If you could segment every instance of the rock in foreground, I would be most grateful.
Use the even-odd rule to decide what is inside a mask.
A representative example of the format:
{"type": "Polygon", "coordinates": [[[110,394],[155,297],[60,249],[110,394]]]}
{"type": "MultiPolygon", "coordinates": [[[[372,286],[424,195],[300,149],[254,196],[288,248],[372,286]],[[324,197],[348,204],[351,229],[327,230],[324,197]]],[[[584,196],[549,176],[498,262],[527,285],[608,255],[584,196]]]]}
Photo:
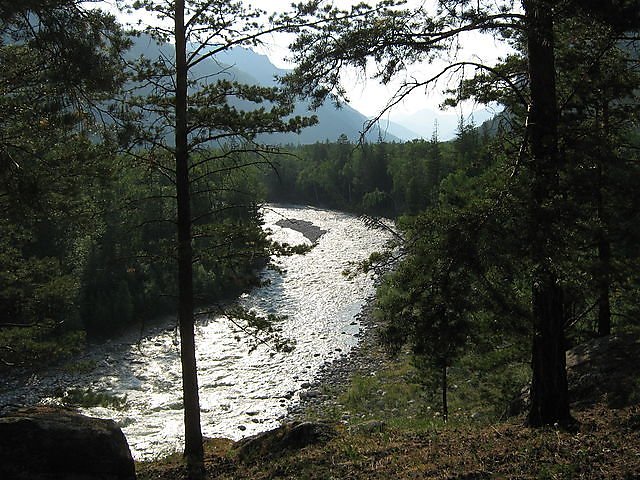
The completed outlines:
{"type": "Polygon", "coordinates": [[[328,424],[320,422],[293,422],[282,426],[276,429],[261,433],[256,435],[239,441],[236,446],[239,457],[243,460],[248,461],[263,458],[267,456],[276,456],[287,450],[297,450],[315,444],[325,442],[334,437],[337,433],[334,427],[328,424]]]}
{"type": "Polygon", "coordinates": [[[18,411],[0,418],[0,478],[19,480],[130,480],[136,479],[134,463],[126,440],[121,430],[113,421],[88,417],[69,410],[46,407],[35,407],[18,411]]]}
{"type": "Polygon", "coordinates": [[[638,403],[638,388],[640,384],[640,372],[636,361],[640,356],[640,337],[636,334],[622,334],[609,336],[595,339],[578,346],[567,352],[567,367],[570,399],[573,407],[582,407],[594,405],[603,401],[613,408],[619,408],[638,403]]]}

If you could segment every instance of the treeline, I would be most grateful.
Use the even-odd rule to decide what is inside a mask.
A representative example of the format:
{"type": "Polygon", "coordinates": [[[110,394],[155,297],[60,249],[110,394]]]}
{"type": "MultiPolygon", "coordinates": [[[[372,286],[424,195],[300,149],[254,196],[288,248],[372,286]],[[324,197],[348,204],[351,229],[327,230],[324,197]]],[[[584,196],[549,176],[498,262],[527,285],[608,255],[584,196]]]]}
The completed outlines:
{"type": "MultiPolygon", "coordinates": [[[[131,43],[112,16],[64,1],[3,4],[0,47],[0,220],[0,362],[2,366],[43,364],[82,348],[85,337],[106,338],[162,314],[175,313],[177,282],[175,259],[177,254],[175,190],[170,168],[158,164],[162,161],[172,165],[168,147],[161,152],[135,139],[139,131],[130,112],[118,111],[125,83],[133,81],[123,73],[128,68],[121,54],[131,43]]],[[[243,169],[235,154],[222,147],[208,148],[193,156],[192,174],[207,181],[192,187],[193,246],[198,250],[193,269],[195,305],[206,305],[237,294],[256,282],[256,271],[267,260],[269,244],[263,231],[257,205],[261,198],[250,169],[243,169]],[[202,160],[206,155],[220,159],[213,173],[202,160]]]]}
{"type": "Polygon", "coordinates": [[[391,218],[405,214],[414,215],[436,204],[440,193],[440,185],[443,180],[454,181],[451,174],[464,168],[467,176],[480,171],[486,159],[490,138],[487,126],[476,127],[472,121],[461,118],[455,140],[447,142],[440,142],[437,135],[437,125],[434,125],[434,134],[430,140],[418,139],[403,143],[352,143],[343,135],[335,141],[284,148],[284,153],[273,160],[274,167],[264,179],[268,201],[306,204],[391,218]]]}
{"type": "MultiPolygon", "coordinates": [[[[87,247],[87,257],[79,288],[78,307],[83,326],[90,334],[109,337],[121,329],[164,314],[175,312],[176,285],[174,209],[170,183],[130,165],[122,168],[106,195],[101,216],[94,225],[100,233],[87,247]]],[[[254,189],[248,189],[248,172],[231,172],[215,180],[219,183],[199,195],[193,206],[200,235],[194,242],[202,253],[194,269],[194,292],[196,305],[208,305],[235,296],[257,282],[256,272],[267,262],[269,243],[261,227],[261,217],[257,207],[259,199],[254,189]],[[237,188],[238,194],[221,187],[222,183],[237,188]]]]}

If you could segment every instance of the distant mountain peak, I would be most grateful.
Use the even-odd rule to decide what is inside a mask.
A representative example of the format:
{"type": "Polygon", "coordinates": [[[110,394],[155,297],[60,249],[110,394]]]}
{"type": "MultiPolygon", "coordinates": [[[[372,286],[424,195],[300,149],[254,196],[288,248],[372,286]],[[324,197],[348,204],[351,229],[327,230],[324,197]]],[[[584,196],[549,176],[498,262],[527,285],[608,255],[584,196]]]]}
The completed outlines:
{"type": "MultiPolygon", "coordinates": [[[[309,144],[318,142],[335,141],[343,134],[352,142],[360,141],[361,133],[368,121],[367,117],[348,104],[344,104],[338,109],[329,102],[312,112],[309,111],[307,102],[299,101],[293,114],[302,116],[315,115],[320,119],[318,124],[302,130],[301,134],[289,133],[265,135],[259,139],[265,143],[280,144],[309,144]]],[[[275,66],[266,55],[258,53],[246,47],[233,47],[199,63],[192,72],[192,78],[207,78],[218,71],[221,78],[241,83],[273,86],[277,85],[277,78],[285,75],[289,71],[275,66]]],[[[387,142],[394,142],[418,138],[422,134],[421,130],[405,122],[398,122],[393,117],[390,121],[383,119],[366,134],[367,141],[376,142],[380,139],[387,142]]],[[[161,54],[169,58],[173,57],[173,46],[168,44],[160,45],[148,36],[142,35],[133,38],[133,45],[129,53],[130,57],[136,58],[143,54],[151,59],[156,58],[161,54]]],[[[237,104],[238,109],[243,107],[237,104]]]]}

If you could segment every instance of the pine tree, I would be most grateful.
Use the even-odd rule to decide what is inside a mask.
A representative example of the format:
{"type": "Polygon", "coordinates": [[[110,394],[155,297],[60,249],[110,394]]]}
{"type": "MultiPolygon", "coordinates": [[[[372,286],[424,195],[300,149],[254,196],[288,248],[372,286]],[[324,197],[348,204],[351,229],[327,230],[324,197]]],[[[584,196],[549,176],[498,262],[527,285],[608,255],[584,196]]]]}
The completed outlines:
{"type": "Polygon", "coordinates": [[[108,144],[103,142],[106,136],[100,117],[102,102],[115,92],[123,80],[120,54],[128,43],[112,16],[90,9],[75,1],[32,1],[26,2],[3,2],[0,11],[0,60],[3,66],[0,73],[0,218],[3,234],[0,242],[0,268],[3,272],[0,317],[13,324],[30,324],[50,320],[64,323],[69,328],[77,328],[78,312],[76,306],[78,287],[75,277],[85,264],[84,246],[94,236],[92,218],[98,209],[100,193],[110,180],[110,163],[114,153],[108,144]]]}
{"type": "MultiPolygon", "coordinates": [[[[204,474],[203,453],[195,348],[193,263],[206,253],[199,251],[194,253],[195,237],[205,237],[211,232],[203,228],[220,228],[215,222],[197,222],[203,218],[215,219],[219,212],[217,204],[203,211],[193,211],[199,196],[206,197],[216,189],[216,178],[227,172],[241,169],[249,164],[268,163],[264,156],[273,149],[257,144],[256,136],[262,133],[295,132],[315,122],[313,118],[288,117],[294,108],[291,97],[279,88],[245,85],[223,79],[216,79],[215,72],[203,72],[200,66],[218,54],[235,46],[254,46],[268,31],[261,23],[265,12],[245,7],[241,2],[198,0],[142,0],[131,3],[131,7],[155,12],[160,20],[159,26],[149,26],[145,31],[158,41],[169,40],[175,45],[173,55],[154,59],[143,59],[135,65],[134,79],[140,84],[137,95],[126,100],[128,107],[122,112],[123,122],[128,127],[132,155],[169,180],[175,186],[174,203],[176,234],[176,244],[178,299],[178,316],[181,346],[185,433],[184,455],[188,465],[190,478],[199,478],[204,474]],[[254,105],[243,111],[229,103],[230,97],[242,100],[254,105]]],[[[220,212],[233,207],[228,205],[220,205],[220,212]]]]}
{"type": "MultiPolygon", "coordinates": [[[[513,175],[506,178],[505,191],[510,191],[516,180],[526,179],[527,189],[519,192],[527,203],[527,210],[518,212],[526,219],[525,229],[526,256],[519,260],[520,267],[526,267],[530,282],[530,314],[533,330],[531,361],[533,376],[529,421],[533,426],[570,422],[565,361],[565,292],[560,277],[559,232],[565,228],[561,200],[566,193],[560,180],[562,162],[559,149],[560,98],[557,93],[556,70],[555,23],[568,5],[628,26],[634,22],[625,20],[624,12],[637,19],[629,1],[611,1],[605,10],[590,4],[544,0],[522,0],[522,10],[507,2],[441,0],[435,13],[423,8],[408,9],[388,1],[374,6],[360,4],[349,10],[330,8],[313,2],[300,11],[315,14],[320,20],[315,27],[303,30],[293,45],[299,67],[290,78],[291,87],[311,97],[316,104],[328,97],[340,99],[343,92],[340,85],[341,69],[348,65],[364,70],[374,60],[372,77],[384,83],[400,76],[411,63],[444,59],[442,70],[428,78],[405,80],[387,104],[390,109],[416,91],[435,86],[443,76],[457,73],[461,79],[458,85],[465,85],[465,75],[482,74],[486,82],[472,94],[482,101],[492,100],[501,95],[508,95],[517,105],[512,114],[513,131],[521,133],[519,152],[513,154],[513,175]],[[462,34],[471,31],[488,32],[524,46],[525,62],[513,57],[499,65],[488,65],[449,56],[462,34]],[[526,64],[524,76],[512,66],[521,67],[526,64]]],[[[507,192],[501,192],[493,201],[501,205],[507,192]]],[[[481,209],[474,218],[490,214],[481,209]]],[[[497,249],[502,239],[495,238],[493,243],[497,249]]]]}

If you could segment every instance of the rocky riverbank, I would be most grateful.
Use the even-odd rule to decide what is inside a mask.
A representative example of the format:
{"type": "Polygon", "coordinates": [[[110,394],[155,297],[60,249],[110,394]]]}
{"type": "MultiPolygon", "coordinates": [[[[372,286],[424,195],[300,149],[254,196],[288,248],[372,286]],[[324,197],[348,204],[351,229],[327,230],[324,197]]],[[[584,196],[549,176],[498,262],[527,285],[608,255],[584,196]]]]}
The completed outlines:
{"type": "Polygon", "coordinates": [[[375,307],[375,299],[370,297],[354,321],[360,324],[359,340],[357,345],[351,349],[349,353],[338,358],[332,362],[324,364],[317,374],[312,382],[302,385],[304,389],[300,394],[300,402],[289,409],[288,420],[295,421],[307,420],[311,416],[322,415],[322,412],[336,412],[340,418],[344,420],[348,417],[348,413],[340,401],[340,397],[349,387],[353,377],[358,376],[362,377],[375,376],[378,372],[389,364],[389,359],[378,341],[378,326],[373,315],[373,311],[375,307]]]}
{"type": "MultiPolygon", "coordinates": [[[[286,420],[291,421],[299,421],[306,420],[311,415],[317,415],[321,412],[334,411],[343,407],[340,403],[339,398],[348,388],[354,376],[375,376],[377,372],[388,364],[388,358],[379,344],[377,334],[378,326],[373,316],[373,311],[375,307],[375,297],[370,297],[366,302],[361,311],[354,320],[352,325],[360,324],[359,342],[349,353],[323,365],[312,382],[302,384],[303,390],[300,394],[300,402],[290,408],[286,420]]],[[[314,244],[327,232],[310,222],[296,219],[282,219],[275,223],[281,227],[295,230],[302,234],[314,244]]],[[[345,412],[341,417],[349,414],[345,412]]]]}

